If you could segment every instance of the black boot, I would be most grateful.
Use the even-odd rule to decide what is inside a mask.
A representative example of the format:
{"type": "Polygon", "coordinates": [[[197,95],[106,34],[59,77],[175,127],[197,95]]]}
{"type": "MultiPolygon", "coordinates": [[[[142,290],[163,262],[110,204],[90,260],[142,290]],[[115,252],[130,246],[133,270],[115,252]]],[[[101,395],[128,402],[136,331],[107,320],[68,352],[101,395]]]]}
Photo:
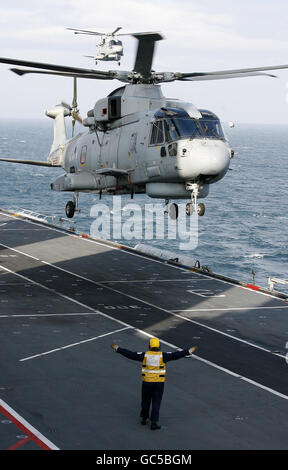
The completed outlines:
{"type": "Polygon", "coordinates": [[[162,429],[161,428],[161,426],[156,423],[158,422],[152,422],[151,424],[151,428],[149,429],[154,430],[162,429]]]}
{"type": "Polygon", "coordinates": [[[142,419],[141,424],[144,425],[148,424],[147,423],[147,419],[143,418],[142,419]]]}

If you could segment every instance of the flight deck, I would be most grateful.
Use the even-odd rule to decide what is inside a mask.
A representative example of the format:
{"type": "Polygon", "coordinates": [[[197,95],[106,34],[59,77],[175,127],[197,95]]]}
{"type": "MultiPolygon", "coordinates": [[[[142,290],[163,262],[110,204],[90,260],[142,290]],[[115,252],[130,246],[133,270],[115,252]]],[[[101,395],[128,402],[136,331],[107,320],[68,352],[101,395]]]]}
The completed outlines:
{"type": "Polygon", "coordinates": [[[43,449],[62,450],[103,450],[288,449],[288,365],[286,361],[288,334],[288,303],[286,299],[202,272],[162,261],[129,248],[59,228],[2,210],[0,216],[0,348],[1,353],[0,378],[0,449],[23,450],[43,449]],[[124,358],[111,350],[111,342],[136,351],[147,350],[150,336],[158,336],[164,351],[199,345],[195,355],[168,364],[165,388],[160,414],[162,429],[156,432],[140,424],[141,364],[124,358]]]}

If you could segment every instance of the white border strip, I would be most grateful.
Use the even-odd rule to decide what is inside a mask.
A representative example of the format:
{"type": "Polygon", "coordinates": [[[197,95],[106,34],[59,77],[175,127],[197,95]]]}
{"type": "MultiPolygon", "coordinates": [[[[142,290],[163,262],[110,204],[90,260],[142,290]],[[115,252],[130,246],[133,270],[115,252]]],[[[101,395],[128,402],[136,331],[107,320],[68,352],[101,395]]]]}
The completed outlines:
{"type": "MultiPolygon", "coordinates": [[[[31,425],[22,417],[6,403],[1,399],[0,400],[0,405],[22,425],[38,439],[41,441],[52,450],[60,450],[59,448],[44,436],[37,430],[31,425]]],[[[17,423],[12,423],[15,424],[17,427],[17,423]]]]}

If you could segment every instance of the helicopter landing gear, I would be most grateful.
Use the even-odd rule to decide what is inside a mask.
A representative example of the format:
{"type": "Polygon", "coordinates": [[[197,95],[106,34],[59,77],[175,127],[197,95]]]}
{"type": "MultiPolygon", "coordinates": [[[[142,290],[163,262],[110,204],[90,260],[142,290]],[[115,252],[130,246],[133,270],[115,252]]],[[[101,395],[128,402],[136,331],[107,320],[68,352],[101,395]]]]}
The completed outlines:
{"type": "Polygon", "coordinates": [[[192,212],[193,212],[192,203],[187,203],[186,206],[186,214],[187,216],[191,216],[192,212]]]}
{"type": "Polygon", "coordinates": [[[205,212],[205,207],[204,203],[199,203],[197,206],[197,212],[199,216],[203,216],[205,212]]]}
{"type": "MultiPolygon", "coordinates": [[[[198,216],[203,216],[205,212],[205,205],[202,203],[198,203],[197,206],[197,212],[198,216]]],[[[186,206],[186,214],[187,216],[191,216],[194,210],[194,205],[191,203],[187,203],[186,206]]]]}
{"type": "Polygon", "coordinates": [[[65,211],[68,218],[72,218],[74,216],[75,210],[75,205],[73,201],[68,201],[66,205],[65,211]]]}
{"type": "Polygon", "coordinates": [[[186,189],[191,191],[191,201],[193,202],[186,204],[186,215],[190,216],[195,210],[199,216],[203,216],[205,212],[205,205],[202,203],[197,203],[197,197],[199,193],[199,184],[197,183],[187,183],[186,185],[186,189]]]}
{"type": "Polygon", "coordinates": [[[77,191],[76,193],[75,191],[73,201],[68,201],[66,205],[65,211],[68,218],[73,218],[75,211],[80,211],[78,207],[78,200],[79,196],[77,191]]]}

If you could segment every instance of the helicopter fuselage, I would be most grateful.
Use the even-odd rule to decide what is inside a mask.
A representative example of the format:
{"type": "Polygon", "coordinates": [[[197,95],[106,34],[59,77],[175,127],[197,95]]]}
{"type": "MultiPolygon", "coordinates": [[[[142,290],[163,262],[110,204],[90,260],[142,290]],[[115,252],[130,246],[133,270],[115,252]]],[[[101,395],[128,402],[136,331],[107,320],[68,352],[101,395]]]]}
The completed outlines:
{"type": "Polygon", "coordinates": [[[52,190],[98,192],[111,194],[146,193],[151,197],[169,199],[191,199],[189,184],[198,184],[199,188],[198,197],[206,197],[209,191],[209,185],[223,178],[228,169],[231,156],[231,150],[222,130],[219,120],[216,115],[208,111],[199,111],[192,104],[164,98],[159,85],[128,85],[117,90],[104,99],[97,102],[94,109],[90,111],[84,123],[89,129],[85,132],[67,141],[61,163],[67,174],[57,178],[51,185],[52,190]]]}
{"type": "Polygon", "coordinates": [[[123,56],[123,45],[121,41],[114,38],[108,37],[103,40],[98,46],[97,56],[96,54],[95,59],[95,60],[108,61],[120,61],[122,56],[123,56]]]}

